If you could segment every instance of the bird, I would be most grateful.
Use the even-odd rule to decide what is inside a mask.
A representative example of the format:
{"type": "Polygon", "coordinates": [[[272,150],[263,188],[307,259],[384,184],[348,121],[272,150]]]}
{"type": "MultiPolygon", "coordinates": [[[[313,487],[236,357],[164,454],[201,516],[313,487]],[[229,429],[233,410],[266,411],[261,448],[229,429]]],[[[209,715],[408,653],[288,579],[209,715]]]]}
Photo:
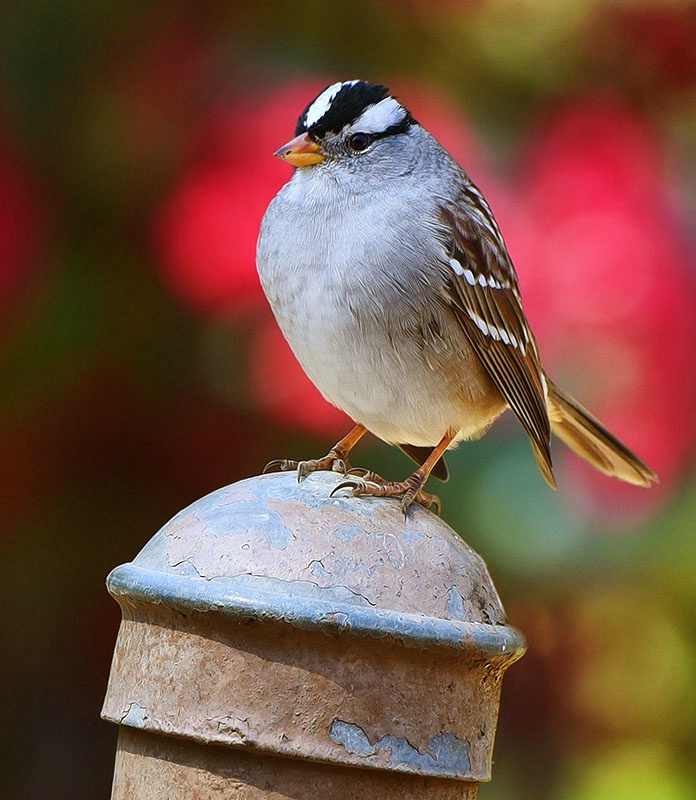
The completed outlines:
{"type": "Polygon", "coordinates": [[[450,474],[443,455],[461,441],[480,438],[506,409],[510,409],[527,434],[545,481],[556,488],[550,446],[552,433],[602,473],[647,488],[659,477],[569,394],[546,376],[535,337],[524,313],[517,274],[498,225],[486,199],[459,164],[384,85],[349,79],[331,84],[311,100],[299,116],[294,137],[273,154],[295,168],[293,174],[270,203],[262,219],[257,246],[257,270],[264,291],[279,326],[304,371],[326,399],[353,419],[355,426],[322,457],[303,461],[276,459],[265,470],[296,470],[299,481],[315,470],[335,470],[346,477],[331,493],[346,489],[358,496],[397,497],[406,516],[414,503],[439,511],[439,499],[423,489],[430,475],[446,480],[450,474]],[[389,481],[367,469],[350,467],[348,455],[367,431],[406,452],[419,466],[405,480],[389,481]]]}

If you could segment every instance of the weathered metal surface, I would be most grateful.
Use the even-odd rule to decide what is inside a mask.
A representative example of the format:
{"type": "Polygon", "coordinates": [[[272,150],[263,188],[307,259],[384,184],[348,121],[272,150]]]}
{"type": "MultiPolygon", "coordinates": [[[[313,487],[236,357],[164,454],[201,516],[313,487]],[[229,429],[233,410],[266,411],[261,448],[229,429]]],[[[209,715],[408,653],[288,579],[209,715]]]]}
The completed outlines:
{"type": "MultiPolygon", "coordinates": [[[[239,760],[239,748],[282,765],[289,759],[339,767],[369,767],[373,779],[400,773],[437,779],[475,782],[488,779],[502,673],[525,649],[520,634],[506,625],[503,608],[482,561],[445,523],[418,506],[405,522],[398,503],[385,499],[328,497],[340,476],[317,472],[298,485],[293,474],[259,476],[214,492],[173,517],[131,563],[115,569],[108,579],[109,590],[122,606],[123,614],[103,716],[123,726],[122,737],[138,731],[185,739],[194,750],[202,744],[224,745],[217,750],[239,760]]],[[[158,797],[166,795],[113,794],[117,797],[158,797]]],[[[119,759],[130,760],[120,747],[119,759]]]]}
{"type": "Polygon", "coordinates": [[[425,776],[357,769],[301,760],[272,757],[243,750],[203,745],[183,739],[170,739],[124,726],[120,732],[112,800],[254,800],[305,800],[310,798],[333,800],[476,800],[478,784],[425,776]]]}

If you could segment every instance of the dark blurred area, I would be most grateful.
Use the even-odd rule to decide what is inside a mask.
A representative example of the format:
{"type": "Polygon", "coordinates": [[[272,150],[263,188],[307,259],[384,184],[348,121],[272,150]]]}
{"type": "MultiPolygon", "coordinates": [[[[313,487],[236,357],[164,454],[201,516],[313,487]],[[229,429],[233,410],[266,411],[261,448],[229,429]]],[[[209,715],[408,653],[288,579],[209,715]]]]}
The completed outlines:
{"type": "MultiPolygon", "coordinates": [[[[696,5],[680,2],[505,0],[374,2],[167,2],[44,0],[4,5],[0,15],[0,486],[2,757],[0,800],[108,797],[117,730],[98,719],[120,614],[103,587],[109,569],[131,559],[164,522],[189,503],[220,486],[256,473],[272,458],[321,456],[350,424],[307,383],[275,327],[255,276],[254,251],[261,215],[291,171],[270,154],[291,136],[297,116],[310,98],[334,80],[361,78],[386,83],[463,165],[491,202],[518,268],[527,312],[539,338],[547,369],[661,474],[661,484],[647,492],[593,474],[566,451],[556,450],[560,491],[548,490],[519,426],[505,416],[483,441],[464,445],[450,456],[451,483],[432,487],[442,498],[445,517],[486,560],[513,622],[527,634],[530,650],[506,677],[492,784],[481,788],[482,800],[687,800],[696,794],[696,234],[696,5]]],[[[373,440],[360,447],[354,460],[394,479],[407,475],[409,464],[398,451],[373,440]]]]}

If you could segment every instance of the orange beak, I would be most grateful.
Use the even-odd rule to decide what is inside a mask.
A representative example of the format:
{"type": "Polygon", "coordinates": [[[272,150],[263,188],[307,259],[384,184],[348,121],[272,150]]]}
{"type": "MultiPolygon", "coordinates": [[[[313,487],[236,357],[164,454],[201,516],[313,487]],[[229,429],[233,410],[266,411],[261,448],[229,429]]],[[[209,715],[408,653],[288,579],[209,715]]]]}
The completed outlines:
{"type": "Polygon", "coordinates": [[[321,163],[325,158],[320,149],[319,145],[315,142],[304,132],[290,141],[275,152],[274,156],[278,157],[296,167],[304,167],[321,163]]]}

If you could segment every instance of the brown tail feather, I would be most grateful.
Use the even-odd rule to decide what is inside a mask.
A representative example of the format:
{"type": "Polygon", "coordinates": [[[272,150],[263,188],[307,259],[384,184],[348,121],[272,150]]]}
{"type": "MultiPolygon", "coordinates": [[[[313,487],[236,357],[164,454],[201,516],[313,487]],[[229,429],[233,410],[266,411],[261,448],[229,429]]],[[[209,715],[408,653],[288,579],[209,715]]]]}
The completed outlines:
{"type": "Polygon", "coordinates": [[[545,452],[530,438],[530,442],[538,465],[546,481],[553,489],[557,489],[557,483],[553,471],[553,466],[551,461],[550,450],[545,452]]]}
{"type": "Polygon", "coordinates": [[[648,487],[659,480],[657,475],[640,459],[628,449],[570,395],[547,379],[548,385],[548,407],[553,433],[557,436],[576,453],[597,469],[605,474],[633,484],[648,487]]]}

